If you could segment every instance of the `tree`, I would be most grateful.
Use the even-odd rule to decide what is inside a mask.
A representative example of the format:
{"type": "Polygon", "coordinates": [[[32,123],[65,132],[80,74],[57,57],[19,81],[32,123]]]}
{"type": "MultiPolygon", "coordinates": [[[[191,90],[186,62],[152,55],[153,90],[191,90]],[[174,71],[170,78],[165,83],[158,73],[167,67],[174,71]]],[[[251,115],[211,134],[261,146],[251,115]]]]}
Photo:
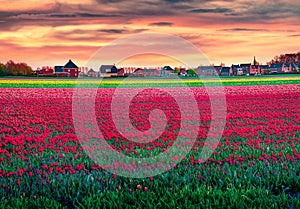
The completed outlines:
{"type": "Polygon", "coordinates": [[[17,75],[16,68],[16,63],[15,65],[14,61],[10,60],[6,63],[6,68],[8,76],[9,75],[17,75]]]}
{"type": "Polygon", "coordinates": [[[279,63],[299,63],[300,61],[300,52],[296,53],[282,54],[278,56],[273,57],[275,58],[270,62],[270,64],[279,63]]]}
{"type": "Polygon", "coordinates": [[[196,72],[192,69],[188,69],[187,72],[187,74],[192,76],[196,76],[196,72]]]}
{"type": "Polygon", "coordinates": [[[178,73],[179,75],[180,72],[180,68],[176,67],[175,66],[174,73],[178,73]]]}
{"type": "Polygon", "coordinates": [[[0,63],[0,76],[4,76],[7,75],[6,68],[6,66],[2,63],[0,63]]]}
{"type": "Polygon", "coordinates": [[[20,76],[24,76],[22,75],[28,76],[26,75],[31,75],[33,71],[32,68],[25,63],[15,63],[15,62],[11,60],[7,62],[5,66],[6,66],[6,69],[7,75],[20,76]]]}

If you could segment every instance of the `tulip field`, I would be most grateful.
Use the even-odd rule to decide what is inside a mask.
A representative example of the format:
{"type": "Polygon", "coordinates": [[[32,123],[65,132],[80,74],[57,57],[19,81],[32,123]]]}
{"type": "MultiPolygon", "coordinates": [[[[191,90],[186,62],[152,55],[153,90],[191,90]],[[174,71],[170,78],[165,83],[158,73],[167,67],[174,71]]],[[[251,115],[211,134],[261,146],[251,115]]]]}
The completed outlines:
{"type": "MultiPolygon", "coordinates": [[[[226,119],[220,139],[216,144],[204,144],[210,129],[212,115],[210,98],[202,84],[197,86],[194,81],[184,81],[191,84],[190,90],[194,96],[199,112],[199,128],[196,133],[196,137],[191,149],[185,156],[173,156],[170,169],[160,174],[143,178],[132,178],[109,172],[111,167],[117,167],[127,172],[136,172],[135,166],[117,162],[112,165],[101,165],[89,157],[93,150],[78,139],[78,133],[74,126],[72,107],[74,90],[72,81],[60,81],[55,88],[55,81],[46,80],[20,81],[0,80],[0,188],[1,208],[214,208],[300,208],[300,90],[299,77],[289,79],[277,78],[266,80],[259,84],[259,80],[231,80],[229,85],[224,85],[224,95],[226,99],[226,119]],[[205,162],[198,156],[204,146],[217,147],[205,162]],[[244,81],[248,85],[241,85],[244,81]]],[[[92,98],[95,102],[95,108],[89,111],[82,111],[81,120],[84,124],[88,116],[94,112],[99,130],[112,149],[124,155],[139,159],[151,157],[168,151],[178,138],[184,113],[189,119],[196,113],[189,110],[189,105],[180,108],[175,100],[161,88],[153,87],[133,99],[130,105],[130,121],[137,130],[146,131],[151,127],[148,117],[153,108],[164,111],[167,125],[157,139],[143,143],[128,140],[120,132],[112,120],[112,98],[117,88],[108,85],[103,88],[98,88],[96,98],[92,98]]],[[[183,101],[187,101],[186,95],[181,92],[181,87],[168,87],[183,101]]],[[[80,131],[86,141],[91,140],[89,124],[85,125],[80,131]]],[[[87,93],[80,95],[83,107],[90,96],[87,86],[87,93]]],[[[114,104],[121,112],[124,104],[121,97],[114,104]]],[[[121,92],[132,91],[132,87],[125,87],[121,92]]],[[[181,149],[184,144],[179,144],[176,149],[181,149]]],[[[154,167],[164,166],[156,163],[154,167]]],[[[126,99],[127,95],[125,92],[122,96],[126,99]]],[[[221,82],[228,83],[230,79],[221,82]]],[[[155,169],[149,165],[149,169],[155,169]]]]}

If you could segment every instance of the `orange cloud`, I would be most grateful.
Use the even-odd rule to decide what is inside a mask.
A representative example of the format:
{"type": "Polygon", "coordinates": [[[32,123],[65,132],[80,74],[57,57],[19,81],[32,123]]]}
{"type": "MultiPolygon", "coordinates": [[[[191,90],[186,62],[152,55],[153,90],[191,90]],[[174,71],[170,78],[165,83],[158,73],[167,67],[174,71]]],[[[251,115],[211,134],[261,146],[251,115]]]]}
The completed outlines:
{"type": "MultiPolygon", "coordinates": [[[[69,59],[78,60],[79,65],[84,65],[93,54],[102,47],[108,45],[116,39],[144,31],[154,31],[172,34],[183,38],[189,41],[205,53],[211,63],[218,64],[222,61],[229,65],[233,63],[250,62],[255,55],[260,62],[267,62],[276,55],[289,52],[297,52],[300,35],[299,25],[300,19],[300,3],[283,0],[278,0],[276,4],[270,1],[262,0],[246,3],[242,0],[220,1],[203,1],[157,0],[150,1],[86,0],[75,1],[67,0],[59,0],[54,3],[50,0],[42,1],[32,0],[26,1],[16,0],[14,1],[1,1],[0,16],[0,44],[5,52],[1,57],[1,62],[5,62],[10,59],[27,62],[35,68],[41,65],[56,65],[69,59]]],[[[145,57],[137,57],[136,61],[140,62],[144,59],[146,64],[149,59],[145,57]]],[[[157,58],[157,63],[164,61],[169,64],[168,60],[157,58]]],[[[120,50],[131,50],[127,47],[120,50]]]]}

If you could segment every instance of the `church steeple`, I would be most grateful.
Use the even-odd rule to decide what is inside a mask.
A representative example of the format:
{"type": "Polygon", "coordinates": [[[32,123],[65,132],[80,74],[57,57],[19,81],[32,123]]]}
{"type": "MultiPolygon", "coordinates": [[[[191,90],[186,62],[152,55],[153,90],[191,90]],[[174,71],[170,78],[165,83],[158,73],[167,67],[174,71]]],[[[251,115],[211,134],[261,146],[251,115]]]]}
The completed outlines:
{"type": "Polygon", "coordinates": [[[256,60],[256,59],[255,55],[254,58],[253,65],[258,65],[259,64],[256,60]]]}

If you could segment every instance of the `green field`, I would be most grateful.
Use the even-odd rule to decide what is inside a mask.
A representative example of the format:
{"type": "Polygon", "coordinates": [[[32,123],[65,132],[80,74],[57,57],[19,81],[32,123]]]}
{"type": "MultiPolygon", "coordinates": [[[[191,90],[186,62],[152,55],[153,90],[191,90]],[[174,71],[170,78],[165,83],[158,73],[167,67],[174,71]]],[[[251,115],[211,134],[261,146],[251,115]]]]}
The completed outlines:
{"type": "Polygon", "coordinates": [[[280,75],[274,76],[241,77],[198,77],[188,78],[184,77],[178,78],[167,77],[163,78],[158,77],[130,78],[106,78],[102,79],[84,78],[73,79],[67,78],[19,78],[13,77],[0,79],[0,88],[73,88],[77,87],[82,88],[87,88],[91,87],[96,88],[115,88],[119,86],[131,88],[152,86],[150,87],[178,87],[184,84],[190,87],[213,86],[236,86],[259,85],[270,85],[293,84],[300,84],[300,74],[298,75],[292,75],[284,76],[280,75]]]}
{"type": "MultiPolygon", "coordinates": [[[[300,141],[299,122],[300,108],[299,104],[300,92],[299,85],[283,85],[287,84],[300,84],[300,76],[262,76],[260,77],[223,77],[218,80],[214,78],[182,78],[181,82],[175,78],[142,78],[122,79],[118,78],[96,79],[37,78],[13,77],[0,79],[0,102],[2,108],[0,112],[0,193],[1,199],[0,208],[63,208],[67,209],[82,208],[254,208],[300,208],[300,141]],[[181,130],[181,124],[186,124],[196,114],[189,109],[189,103],[184,108],[176,110],[176,102],[183,103],[186,99],[186,95],[180,94],[180,98],[173,102],[167,95],[162,97],[154,88],[152,93],[134,99],[131,107],[132,124],[141,127],[148,122],[149,115],[153,108],[166,108],[165,114],[170,124],[166,129],[166,134],[162,134],[152,144],[132,143],[120,134],[111,116],[111,100],[115,89],[103,89],[119,87],[182,87],[182,83],[195,88],[191,88],[199,108],[199,131],[192,149],[175,165],[176,157],[170,170],[152,177],[132,178],[112,173],[102,164],[98,164],[90,158],[87,145],[76,139],[79,135],[74,126],[74,116],[72,110],[74,88],[99,87],[99,96],[95,98],[95,108],[90,110],[97,112],[97,121],[110,146],[119,152],[138,159],[148,158],[167,151],[181,130]],[[207,160],[202,162],[201,157],[202,147],[213,148],[218,135],[206,145],[207,133],[211,127],[211,104],[202,88],[197,87],[206,86],[223,85],[226,98],[227,114],[224,130],[215,150],[207,160]],[[184,114],[188,116],[186,121],[181,118],[184,114]],[[154,100],[155,96],[161,96],[154,100]]],[[[95,139],[89,136],[91,124],[85,120],[92,112],[80,108],[82,112],[83,131],[90,143],[95,147],[95,139]]],[[[124,100],[128,95],[123,93],[118,101],[115,106],[124,111],[124,100]]],[[[88,99],[80,97],[81,107],[85,106],[88,99]]],[[[152,169],[160,168],[163,164],[159,162],[153,164],[152,169]]],[[[115,165],[126,169],[130,164],[121,163],[115,165]]],[[[183,147],[179,146],[175,153],[179,155],[180,151],[183,147]]],[[[217,127],[222,122],[217,118],[217,127]]],[[[222,113],[222,109],[218,109],[217,114],[222,113]]],[[[128,125],[120,121],[119,125],[128,125]]],[[[134,89],[118,89],[128,91],[134,89]]],[[[138,170],[132,170],[134,175],[138,170]]]]}

